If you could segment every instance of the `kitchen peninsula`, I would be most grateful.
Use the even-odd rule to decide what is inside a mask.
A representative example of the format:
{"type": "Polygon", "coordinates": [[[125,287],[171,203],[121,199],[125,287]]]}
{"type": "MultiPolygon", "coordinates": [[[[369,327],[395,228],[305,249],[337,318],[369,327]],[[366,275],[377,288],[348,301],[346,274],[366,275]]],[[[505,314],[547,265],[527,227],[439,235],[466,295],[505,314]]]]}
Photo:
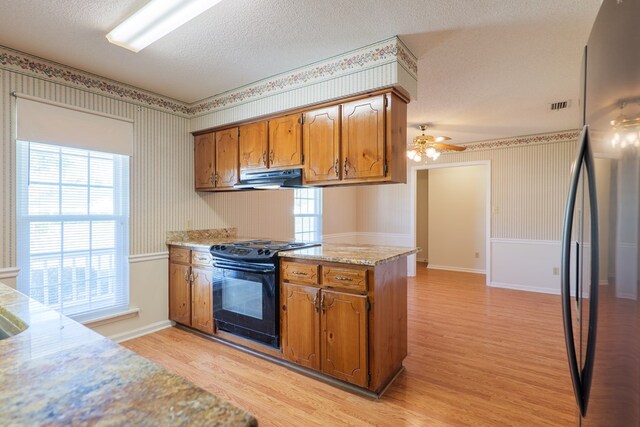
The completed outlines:
{"type": "Polygon", "coordinates": [[[0,324],[5,330],[7,324],[15,325],[14,335],[0,340],[0,399],[2,406],[0,413],[0,425],[218,425],[253,426],[258,424],[253,416],[218,398],[68,318],[7,286],[0,283],[0,324]]]}
{"type": "Polygon", "coordinates": [[[169,317],[179,325],[300,371],[338,386],[366,394],[379,397],[402,369],[402,363],[407,353],[407,256],[418,252],[419,248],[329,244],[303,248],[272,249],[283,243],[237,236],[234,229],[168,233],[166,242],[169,247],[169,317]],[[229,324],[215,313],[235,310],[236,317],[248,319],[246,323],[229,324]],[[244,256],[245,264],[238,262],[244,256]]]}

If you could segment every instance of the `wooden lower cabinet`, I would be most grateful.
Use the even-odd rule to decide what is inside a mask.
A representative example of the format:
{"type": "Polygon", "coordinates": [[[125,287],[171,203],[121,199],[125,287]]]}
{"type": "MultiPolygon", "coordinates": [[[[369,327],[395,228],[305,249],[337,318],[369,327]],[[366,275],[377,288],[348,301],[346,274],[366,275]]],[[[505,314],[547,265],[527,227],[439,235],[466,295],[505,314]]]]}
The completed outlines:
{"type": "Polygon", "coordinates": [[[362,387],[368,387],[368,332],[367,323],[368,315],[366,295],[357,295],[327,290],[322,290],[322,312],[321,316],[322,334],[321,348],[322,352],[322,371],[329,375],[362,387]]]}
{"type": "Polygon", "coordinates": [[[213,315],[213,281],[210,255],[205,252],[192,251],[188,248],[171,246],[169,251],[170,255],[169,272],[169,319],[177,323],[189,326],[212,335],[215,331],[213,315]]]}
{"type": "Polygon", "coordinates": [[[320,334],[319,297],[320,291],[317,287],[286,283],[282,288],[283,304],[282,316],[283,336],[282,348],[284,357],[288,360],[311,369],[320,370],[320,334]]]}
{"type": "MultiPolygon", "coordinates": [[[[320,282],[315,284],[291,283],[297,279],[283,274],[281,294],[281,313],[283,357],[287,360],[302,366],[319,371],[343,381],[365,388],[369,386],[368,351],[368,324],[369,308],[367,295],[336,291],[332,289],[322,288],[320,282]]],[[[297,270],[303,270],[300,263],[283,263],[283,270],[294,264],[297,270]]]]}
{"type": "Polygon", "coordinates": [[[169,319],[182,324],[191,325],[191,293],[190,270],[190,266],[176,263],[170,261],[169,268],[169,319]]]}
{"type": "Polygon", "coordinates": [[[403,257],[374,266],[318,261],[301,258],[288,257],[281,260],[281,325],[283,358],[288,361],[376,393],[381,393],[403,368],[403,362],[407,354],[407,260],[403,257]]]}
{"type": "Polygon", "coordinates": [[[191,307],[191,326],[206,333],[210,334],[214,334],[213,305],[213,295],[212,272],[211,268],[207,269],[203,268],[192,268],[192,276],[191,307]]]}

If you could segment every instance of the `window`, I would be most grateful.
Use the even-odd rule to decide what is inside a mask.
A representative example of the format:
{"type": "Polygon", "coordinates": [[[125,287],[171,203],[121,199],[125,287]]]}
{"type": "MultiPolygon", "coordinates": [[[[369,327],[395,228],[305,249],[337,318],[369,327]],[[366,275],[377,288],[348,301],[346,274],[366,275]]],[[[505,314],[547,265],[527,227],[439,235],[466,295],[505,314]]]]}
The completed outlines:
{"type": "Polygon", "coordinates": [[[295,228],[295,240],[307,242],[320,242],[322,238],[322,188],[304,188],[294,190],[294,206],[295,228]]]}
{"type": "Polygon", "coordinates": [[[128,305],[129,202],[129,156],[32,142],[18,141],[17,168],[17,211],[17,249],[19,270],[18,287],[20,291],[66,315],[78,315],[128,305]]]}

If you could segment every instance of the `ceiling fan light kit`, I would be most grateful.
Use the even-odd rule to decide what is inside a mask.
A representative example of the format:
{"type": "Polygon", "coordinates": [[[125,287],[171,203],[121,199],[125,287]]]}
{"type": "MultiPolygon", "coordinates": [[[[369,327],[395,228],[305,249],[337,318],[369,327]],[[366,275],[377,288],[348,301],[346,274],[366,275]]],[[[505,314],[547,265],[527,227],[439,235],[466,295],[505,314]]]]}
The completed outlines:
{"type": "Polygon", "coordinates": [[[443,151],[449,150],[452,151],[464,151],[465,147],[446,144],[442,142],[452,139],[446,136],[438,136],[426,135],[425,132],[429,126],[425,124],[418,127],[422,132],[422,134],[415,137],[412,142],[407,151],[407,157],[411,160],[418,162],[429,159],[436,161],[443,151]]]}

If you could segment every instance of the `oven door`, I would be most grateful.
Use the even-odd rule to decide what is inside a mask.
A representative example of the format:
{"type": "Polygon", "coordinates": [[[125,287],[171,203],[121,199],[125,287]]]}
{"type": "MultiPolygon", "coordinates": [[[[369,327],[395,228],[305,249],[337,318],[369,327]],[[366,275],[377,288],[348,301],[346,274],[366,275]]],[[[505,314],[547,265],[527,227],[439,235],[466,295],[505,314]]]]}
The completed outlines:
{"type": "Polygon", "coordinates": [[[251,263],[225,260],[216,258],[213,265],[213,313],[217,328],[242,336],[266,343],[275,347],[279,347],[278,336],[278,322],[277,309],[278,305],[276,266],[272,264],[251,263]]]}

